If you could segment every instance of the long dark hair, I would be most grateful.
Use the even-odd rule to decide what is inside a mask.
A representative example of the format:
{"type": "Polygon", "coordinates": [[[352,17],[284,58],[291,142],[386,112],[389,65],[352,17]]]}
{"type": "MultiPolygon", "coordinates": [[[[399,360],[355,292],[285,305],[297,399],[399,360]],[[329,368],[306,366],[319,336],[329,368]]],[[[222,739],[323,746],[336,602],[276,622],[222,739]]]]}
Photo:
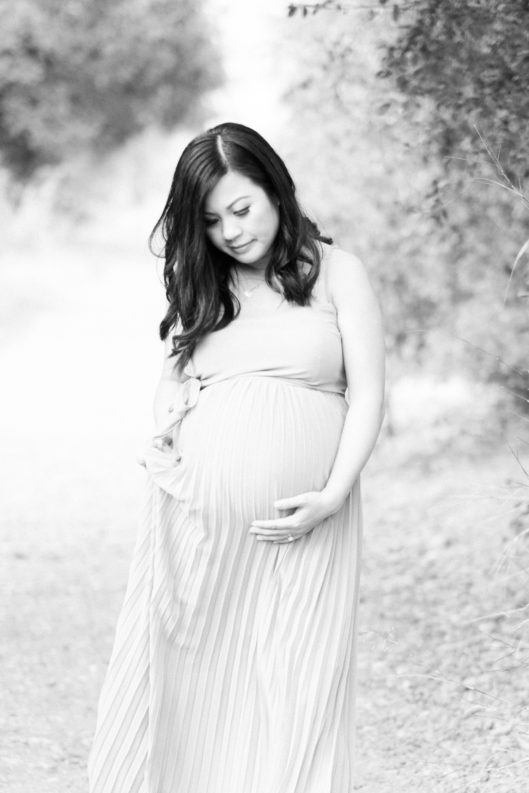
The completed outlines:
{"type": "Polygon", "coordinates": [[[185,148],[177,164],[165,207],[148,240],[152,251],[154,237],[160,230],[163,238],[164,282],[169,308],[159,327],[161,339],[165,339],[172,328],[179,324],[179,331],[173,335],[173,351],[181,368],[188,362],[199,340],[208,333],[223,328],[235,318],[241,309],[238,300],[230,288],[230,273],[234,260],[214,246],[207,238],[203,213],[207,195],[228,171],[241,173],[265,190],[270,200],[279,202],[279,227],[265,272],[266,282],[289,301],[302,305],[308,304],[320,270],[321,248],[318,242],[332,242],[321,235],[316,225],[304,215],[296,199],[294,183],[283,161],[262,136],[250,128],[236,123],[222,123],[195,137],[185,148]]]}

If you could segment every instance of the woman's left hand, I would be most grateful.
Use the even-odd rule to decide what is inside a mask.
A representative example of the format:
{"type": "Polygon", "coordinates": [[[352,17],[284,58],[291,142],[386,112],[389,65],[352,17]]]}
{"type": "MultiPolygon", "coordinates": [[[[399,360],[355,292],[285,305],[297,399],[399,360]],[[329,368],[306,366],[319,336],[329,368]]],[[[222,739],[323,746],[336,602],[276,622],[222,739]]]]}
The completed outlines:
{"type": "Polygon", "coordinates": [[[288,543],[298,539],[311,532],[314,528],[339,509],[341,505],[335,503],[322,491],[315,491],[301,494],[293,497],[280,499],[274,502],[274,506],[281,512],[288,511],[288,515],[270,520],[257,520],[252,522],[250,533],[256,535],[256,540],[277,543],[288,543]]]}

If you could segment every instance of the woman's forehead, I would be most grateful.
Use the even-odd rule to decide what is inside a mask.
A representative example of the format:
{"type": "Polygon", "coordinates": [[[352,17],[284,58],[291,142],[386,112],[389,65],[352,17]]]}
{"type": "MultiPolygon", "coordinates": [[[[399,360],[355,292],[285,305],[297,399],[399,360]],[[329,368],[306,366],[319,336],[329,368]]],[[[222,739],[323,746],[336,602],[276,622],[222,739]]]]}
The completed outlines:
{"type": "Polygon", "coordinates": [[[240,199],[254,197],[261,189],[259,186],[243,174],[234,171],[230,171],[222,176],[217,183],[207,195],[204,208],[206,212],[214,212],[220,210],[228,209],[236,202],[240,199]]]}

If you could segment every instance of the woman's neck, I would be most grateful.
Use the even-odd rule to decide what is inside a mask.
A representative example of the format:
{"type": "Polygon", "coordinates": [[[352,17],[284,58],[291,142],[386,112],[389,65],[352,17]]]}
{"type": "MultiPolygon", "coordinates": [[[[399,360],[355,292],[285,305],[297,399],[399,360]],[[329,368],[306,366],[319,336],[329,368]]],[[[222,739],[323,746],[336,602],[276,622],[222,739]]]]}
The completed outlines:
{"type": "Polygon", "coordinates": [[[265,276],[266,266],[259,266],[247,265],[238,263],[232,267],[236,274],[244,278],[253,279],[264,279],[265,276]]]}

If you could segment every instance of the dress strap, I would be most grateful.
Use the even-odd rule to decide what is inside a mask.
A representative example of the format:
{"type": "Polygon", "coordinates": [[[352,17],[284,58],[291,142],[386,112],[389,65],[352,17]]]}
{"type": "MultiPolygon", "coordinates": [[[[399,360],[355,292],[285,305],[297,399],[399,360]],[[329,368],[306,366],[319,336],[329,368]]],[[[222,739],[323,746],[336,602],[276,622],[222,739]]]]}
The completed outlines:
{"type": "Polygon", "coordinates": [[[330,292],[328,276],[328,261],[334,249],[333,247],[326,244],[322,244],[322,252],[320,264],[320,273],[313,292],[315,297],[322,302],[327,303],[332,303],[330,292]]]}

